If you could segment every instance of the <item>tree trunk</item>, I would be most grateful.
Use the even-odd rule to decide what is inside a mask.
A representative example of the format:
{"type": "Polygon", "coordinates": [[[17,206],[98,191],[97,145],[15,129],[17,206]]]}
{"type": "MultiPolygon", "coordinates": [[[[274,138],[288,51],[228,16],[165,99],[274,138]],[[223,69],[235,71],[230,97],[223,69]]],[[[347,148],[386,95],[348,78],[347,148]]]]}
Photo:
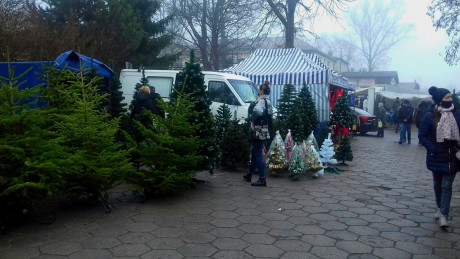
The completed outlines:
{"type": "Polygon", "coordinates": [[[294,23],[295,25],[295,11],[298,0],[288,0],[287,3],[286,23],[285,28],[285,48],[294,48],[295,30],[294,23]]]}

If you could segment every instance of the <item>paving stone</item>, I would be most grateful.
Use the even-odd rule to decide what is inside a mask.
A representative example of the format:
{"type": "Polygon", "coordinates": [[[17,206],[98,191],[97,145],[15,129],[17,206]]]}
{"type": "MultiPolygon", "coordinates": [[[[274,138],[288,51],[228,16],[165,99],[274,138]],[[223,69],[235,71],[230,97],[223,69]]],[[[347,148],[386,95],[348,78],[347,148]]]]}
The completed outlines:
{"type": "Polygon", "coordinates": [[[356,240],[360,237],[358,235],[349,231],[343,230],[339,231],[329,231],[324,234],[326,235],[337,240],[356,240]]]}
{"type": "MultiPolygon", "coordinates": [[[[53,255],[46,254],[42,254],[42,255],[35,257],[34,256],[33,259],[68,259],[68,257],[67,256],[53,255]]],[[[32,258],[32,257],[9,257],[5,256],[5,258],[32,258]]]]}
{"type": "Polygon", "coordinates": [[[361,236],[358,240],[375,248],[380,248],[393,247],[395,242],[392,241],[388,239],[382,238],[384,237],[374,236],[361,236]]]}
{"type": "Polygon", "coordinates": [[[254,244],[249,246],[245,249],[246,252],[255,257],[264,257],[279,258],[284,252],[284,251],[273,245],[254,244]]]}
{"type": "Polygon", "coordinates": [[[385,232],[391,232],[400,231],[400,227],[397,226],[392,224],[384,223],[370,223],[369,226],[380,231],[385,232]]]}
{"type": "Polygon", "coordinates": [[[258,224],[242,224],[238,226],[238,230],[239,229],[247,233],[266,233],[271,230],[270,229],[270,228],[266,226],[258,224]]]}
{"type": "Polygon", "coordinates": [[[313,247],[310,252],[311,253],[321,258],[345,258],[349,255],[347,253],[334,247],[313,247]]]}
{"type": "Polygon", "coordinates": [[[312,246],[309,244],[305,242],[298,240],[279,240],[274,243],[274,245],[287,252],[308,252],[311,248],[312,246]]]}
{"type": "Polygon", "coordinates": [[[348,253],[355,254],[368,254],[372,252],[373,249],[374,248],[366,244],[356,241],[337,241],[335,245],[335,247],[348,253]]]}
{"type": "Polygon", "coordinates": [[[310,244],[313,246],[334,246],[336,242],[336,240],[332,238],[322,235],[306,235],[302,236],[301,240],[310,244]]]}
{"type": "Polygon", "coordinates": [[[343,230],[347,228],[347,225],[346,225],[342,223],[337,221],[332,221],[327,220],[323,221],[320,221],[318,225],[322,228],[328,230],[343,230]]]}
{"type": "Polygon", "coordinates": [[[216,228],[216,227],[209,223],[202,223],[192,222],[194,223],[186,224],[181,228],[186,232],[209,232],[216,228]]]}
{"type": "Polygon", "coordinates": [[[242,259],[252,259],[253,257],[247,253],[243,251],[220,251],[213,255],[213,258],[218,259],[233,259],[237,258],[242,259]]]}
{"type": "Polygon", "coordinates": [[[331,210],[330,214],[337,217],[338,219],[345,218],[356,218],[358,214],[348,211],[337,211],[331,210]]]}
{"type": "Polygon", "coordinates": [[[150,233],[157,237],[178,237],[184,234],[185,233],[184,230],[178,228],[172,227],[161,227],[152,232],[150,233]]]}
{"type": "Polygon", "coordinates": [[[236,228],[214,228],[210,233],[219,238],[226,238],[224,237],[233,238],[239,238],[241,237],[246,233],[236,228]]]}
{"type": "Polygon", "coordinates": [[[336,218],[335,216],[328,214],[313,213],[308,216],[309,218],[318,220],[319,222],[324,221],[333,221],[337,220],[337,216],[336,218]]]}
{"type": "Polygon", "coordinates": [[[295,225],[294,224],[287,221],[275,220],[270,220],[265,222],[262,224],[272,229],[291,229],[295,227],[295,225]]]}
{"type": "Polygon", "coordinates": [[[150,250],[151,250],[149,247],[144,244],[122,244],[120,245],[110,249],[115,256],[140,256],[150,250]]]}
{"type": "Polygon", "coordinates": [[[400,231],[403,233],[406,233],[415,236],[431,236],[433,235],[433,231],[416,227],[402,227],[400,231]]]}
{"type": "Polygon", "coordinates": [[[55,255],[69,255],[82,249],[82,247],[79,243],[67,242],[56,242],[51,244],[50,244],[40,247],[40,249],[43,253],[55,255]]]}
{"type": "Polygon", "coordinates": [[[388,211],[384,210],[386,211],[376,211],[376,215],[378,215],[384,217],[388,219],[401,219],[405,216],[403,215],[392,211],[388,211]]]}
{"type": "Polygon", "coordinates": [[[264,223],[265,221],[265,219],[260,217],[260,215],[246,215],[244,216],[240,216],[236,218],[236,220],[242,223],[255,224],[264,223]]]}
{"type": "Polygon", "coordinates": [[[403,219],[394,219],[392,220],[388,220],[388,222],[387,223],[402,227],[415,227],[419,224],[411,220],[403,219]]]}
{"type": "Polygon", "coordinates": [[[381,223],[388,222],[386,221],[389,220],[384,217],[377,215],[359,215],[358,218],[362,219],[371,223],[381,223]]]}
{"type": "Polygon", "coordinates": [[[220,251],[221,250],[235,250],[240,251],[245,249],[249,244],[246,242],[240,239],[232,238],[220,238],[215,240],[211,243],[220,251]]]}
{"type": "Polygon", "coordinates": [[[40,255],[40,251],[38,248],[24,247],[14,247],[16,248],[3,249],[2,247],[1,252],[1,257],[8,258],[30,258],[35,257],[40,255]]]}
{"type": "Polygon", "coordinates": [[[268,234],[275,237],[284,238],[296,238],[303,235],[301,233],[291,229],[273,229],[269,231],[268,234]]]}
{"type": "Polygon", "coordinates": [[[285,252],[281,258],[282,259],[318,259],[320,258],[310,253],[302,252],[285,252]]]}
{"type": "Polygon", "coordinates": [[[102,237],[94,237],[86,240],[81,243],[84,248],[86,248],[90,249],[90,248],[94,249],[98,249],[111,248],[120,244],[121,244],[120,240],[116,239],[118,238],[102,237]]]}
{"type": "Polygon", "coordinates": [[[240,225],[241,223],[236,220],[232,219],[215,219],[210,222],[210,223],[215,226],[218,227],[236,227],[240,225]]]}
{"type": "Polygon", "coordinates": [[[394,241],[413,242],[414,242],[416,238],[415,237],[405,233],[397,232],[382,232],[380,235],[384,238],[394,241]]]}
{"type": "Polygon", "coordinates": [[[146,243],[154,238],[154,236],[148,233],[138,232],[130,232],[119,236],[118,238],[121,242],[126,244],[141,243],[146,243]]]}
{"type": "Polygon", "coordinates": [[[217,250],[216,248],[209,244],[186,244],[183,246],[178,248],[177,251],[181,253],[183,256],[188,257],[208,257],[215,253],[217,250]]]}
{"type": "Polygon", "coordinates": [[[369,224],[370,223],[366,221],[361,219],[355,218],[339,218],[338,221],[343,223],[347,225],[348,226],[364,226],[369,224]]]}
{"type": "Polygon", "coordinates": [[[349,255],[347,259],[379,259],[381,258],[370,254],[357,254],[355,255],[349,255]]]}
{"type": "Polygon", "coordinates": [[[347,230],[361,236],[362,235],[378,235],[379,233],[380,232],[375,229],[367,226],[351,226],[347,228],[347,230]]]}
{"type": "MultiPolygon", "coordinates": [[[[417,237],[417,238],[416,242],[427,246],[439,248],[447,248],[452,247],[453,243],[449,241],[444,240],[432,237],[417,237]]],[[[403,241],[405,240],[400,240],[403,241]]]]}
{"type": "Polygon", "coordinates": [[[292,216],[287,219],[287,221],[292,223],[296,225],[311,225],[316,223],[317,221],[318,220],[311,219],[305,216],[292,216]]]}
{"type": "Polygon", "coordinates": [[[142,259],[176,259],[185,258],[180,253],[174,250],[154,250],[156,251],[152,251],[148,252],[141,256],[142,259]]]}
{"type": "Polygon", "coordinates": [[[294,230],[304,234],[310,234],[308,235],[315,234],[322,234],[326,232],[326,230],[318,226],[312,225],[300,225],[302,226],[298,226],[294,227],[294,230]]]}
{"type": "Polygon", "coordinates": [[[365,207],[366,205],[365,203],[353,201],[340,201],[339,203],[344,206],[348,208],[357,207],[355,208],[365,207]]]}
{"type": "Polygon", "coordinates": [[[449,248],[434,248],[434,250],[433,254],[437,256],[440,256],[444,258],[453,258],[457,259],[459,257],[459,253],[458,250],[449,248]]]}
{"type": "Polygon", "coordinates": [[[209,215],[205,215],[193,214],[195,215],[190,215],[186,220],[187,222],[196,223],[201,223],[205,222],[206,223],[211,221],[215,219],[215,217],[209,215]]]}
{"type": "Polygon", "coordinates": [[[325,214],[330,212],[330,210],[326,208],[318,206],[318,207],[305,206],[301,209],[304,211],[311,214],[316,214],[323,213],[325,214]]]}
{"type": "Polygon", "coordinates": [[[208,233],[197,232],[193,232],[195,233],[187,233],[181,236],[180,239],[184,241],[186,243],[208,243],[212,242],[212,241],[217,238],[213,235],[208,233]]]}
{"type": "Polygon", "coordinates": [[[372,254],[377,256],[381,258],[386,258],[409,259],[411,258],[411,255],[408,253],[395,248],[380,248],[378,247],[374,249],[372,254]]]}
{"type": "Polygon", "coordinates": [[[251,244],[265,244],[270,245],[268,244],[273,244],[276,240],[273,236],[266,234],[245,234],[241,239],[246,241],[251,244]]]}
{"type": "Polygon", "coordinates": [[[140,213],[142,214],[134,215],[131,217],[130,218],[135,222],[146,222],[153,223],[158,220],[162,218],[156,214],[150,213],[140,213]]]}
{"type": "Polygon", "coordinates": [[[400,241],[396,242],[396,246],[394,247],[412,254],[428,255],[432,253],[432,248],[428,246],[422,245],[424,244],[419,244],[411,242],[403,241],[400,241]]]}
{"type": "Polygon", "coordinates": [[[135,232],[151,232],[159,228],[155,223],[149,222],[138,222],[130,224],[124,227],[130,231],[135,232]]]}
{"type": "Polygon", "coordinates": [[[239,208],[235,210],[234,211],[234,212],[240,215],[259,215],[263,213],[263,212],[256,208],[257,209],[249,208],[239,208]]]}
{"type": "Polygon", "coordinates": [[[237,213],[230,211],[216,211],[210,214],[210,215],[215,218],[222,219],[231,219],[235,218],[239,216],[237,213]]]}
{"type": "Polygon", "coordinates": [[[113,255],[108,251],[104,249],[84,249],[70,255],[69,256],[70,259],[79,259],[83,258],[100,259],[109,259],[113,258],[113,255]]]}
{"type": "Polygon", "coordinates": [[[274,220],[272,221],[279,220],[285,220],[289,217],[288,216],[278,212],[276,213],[264,213],[259,216],[267,220],[274,220]]]}
{"type": "Polygon", "coordinates": [[[116,224],[112,226],[102,226],[100,229],[88,231],[94,236],[103,237],[115,237],[128,232],[128,230],[123,226],[116,224]]]}
{"type": "Polygon", "coordinates": [[[349,208],[348,211],[354,213],[361,215],[370,215],[375,214],[376,211],[372,209],[364,207],[352,207],[354,208],[349,208]]]}
{"type": "Polygon", "coordinates": [[[148,246],[155,250],[161,249],[175,249],[184,245],[184,243],[181,239],[175,238],[153,238],[155,239],[151,240],[148,242],[147,243],[148,246]]]}

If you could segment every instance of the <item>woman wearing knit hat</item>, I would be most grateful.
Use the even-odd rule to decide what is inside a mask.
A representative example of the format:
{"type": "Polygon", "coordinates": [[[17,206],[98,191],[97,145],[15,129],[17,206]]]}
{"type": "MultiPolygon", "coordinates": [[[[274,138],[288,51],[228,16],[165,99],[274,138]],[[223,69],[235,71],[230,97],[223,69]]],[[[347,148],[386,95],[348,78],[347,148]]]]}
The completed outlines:
{"type": "Polygon", "coordinates": [[[438,208],[434,217],[438,220],[441,227],[447,227],[449,222],[447,222],[452,194],[452,186],[457,172],[460,168],[459,161],[456,156],[457,150],[459,149],[460,137],[459,129],[460,125],[460,111],[454,107],[452,96],[448,89],[431,86],[429,92],[434,102],[431,111],[426,113],[420,124],[419,133],[418,137],[420,142],[427,150],[426,163],[428,169],[432,171],[434,190],[437,207],[438,208]]]}

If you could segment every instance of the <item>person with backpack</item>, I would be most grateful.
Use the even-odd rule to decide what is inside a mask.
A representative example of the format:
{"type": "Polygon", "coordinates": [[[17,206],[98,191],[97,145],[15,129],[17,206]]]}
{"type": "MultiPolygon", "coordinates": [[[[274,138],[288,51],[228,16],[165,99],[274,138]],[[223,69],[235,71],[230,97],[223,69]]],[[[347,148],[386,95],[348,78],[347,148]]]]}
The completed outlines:
{"type": "Polygon", "coordinates": [[[253,186],[266,186],[265,161],[264,163],[263,155],[264,141],[273,139],[274,135],[272,122],[273,108],[269,98],[270,90],[269,82],[266,80],[264,84],[259,86],[259,97],[255,103],[251,116],[250,128],[252,141],[251,161],[249,173],[243,177],[247,181],[251,181],[252,175],[257,167],[259,176],[259,180],[250,184],[253,186]]]}
{"type": "Polygon", "coordinates": [[[452,95],[448,89],[433,86],[429,88],[429,92],[434,102],[431,106],[431,108],[424,116],[421,120],[418,135],[419,141],[426,149],[426,165],[428,170],[432,171],[433,183],[435,198],[437,209],[434,218],[439,221],[439,226],[444,228],[448,226],[448,219],[452,194],[452,187],[456,174],[459,169],[459,150],[460,136],[459,130],[460,124],[460,110],[453,103],[452,95]]]}

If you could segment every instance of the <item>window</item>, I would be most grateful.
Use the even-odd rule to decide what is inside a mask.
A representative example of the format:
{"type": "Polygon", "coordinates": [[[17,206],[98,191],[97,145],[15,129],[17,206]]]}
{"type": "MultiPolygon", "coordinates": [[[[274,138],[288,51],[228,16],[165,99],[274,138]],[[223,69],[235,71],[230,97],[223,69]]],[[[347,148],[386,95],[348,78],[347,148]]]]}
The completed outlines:
{"type": "Polygon", "coordinates": [[[211,101],[215,102],[224,103],[228,105],[239,105],[238,101],[234,94],[232,92],[224,82],[214,81],[210,81],[208,84],[208,88],[210,96],[211,101]]]}

